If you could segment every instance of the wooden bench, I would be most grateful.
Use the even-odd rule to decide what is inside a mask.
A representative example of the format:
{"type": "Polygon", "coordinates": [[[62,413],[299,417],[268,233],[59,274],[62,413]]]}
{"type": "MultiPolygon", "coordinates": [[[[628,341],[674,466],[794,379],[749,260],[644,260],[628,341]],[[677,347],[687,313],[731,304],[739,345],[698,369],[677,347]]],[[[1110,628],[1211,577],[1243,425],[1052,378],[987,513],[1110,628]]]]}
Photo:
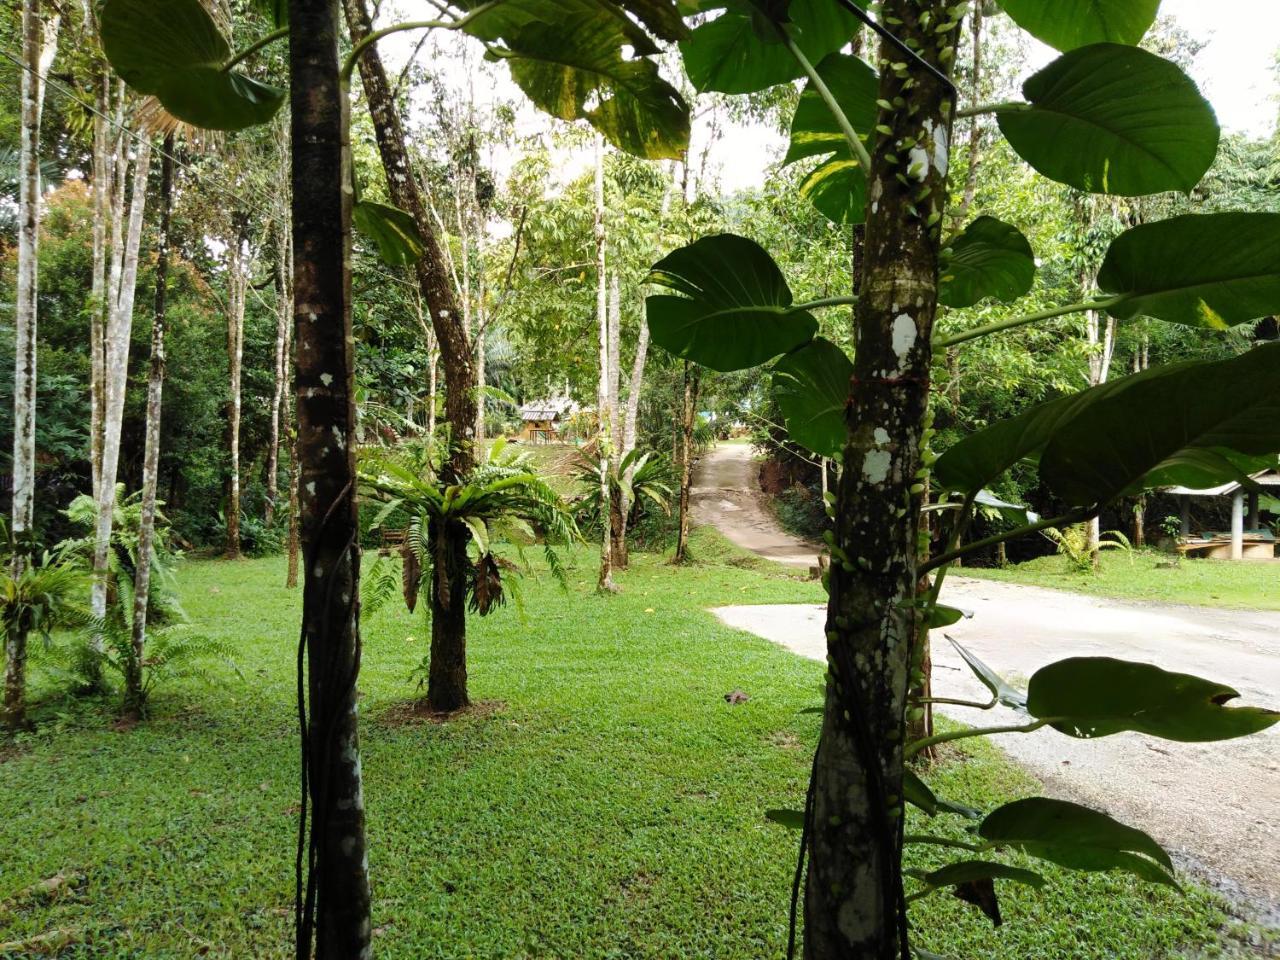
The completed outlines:
{"type": "Polygon", "coordinates": [[[393,529],[382,527],[381,532],[381,543],[379,549],[379,554],[385,556],[398,551],[402,548],[406,538],[407,528],[393,529]]]}

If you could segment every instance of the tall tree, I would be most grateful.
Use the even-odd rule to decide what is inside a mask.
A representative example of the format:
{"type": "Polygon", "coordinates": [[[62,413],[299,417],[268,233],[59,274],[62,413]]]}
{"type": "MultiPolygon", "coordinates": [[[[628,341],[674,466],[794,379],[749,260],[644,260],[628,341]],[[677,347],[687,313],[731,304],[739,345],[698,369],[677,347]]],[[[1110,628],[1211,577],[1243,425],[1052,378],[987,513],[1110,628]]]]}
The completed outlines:
{"type": "MultiPolygon", "coordinates": [[[[412,217],[425,248],[413,266],[434,330],[445,381],[445,417],[451,432],[442,472],[445,483],[456,483],[474,469],[476,458],[474,433],[478,412],[474,354],[437,236],[408,154],[402,123],[376,45],[369,43],[358,57],[358,66],[373,122],[392,202],[412,217]]],[[[443,581],[431,587],[432,635],[427,699],[435,710],[452,711],[468,706],[466,662],[466,604],[451,599],[465,597],[466,557],[469,534],[463,523],[451,521],[432,525],[429,536],[442,560],[443,581]]],[[[360,44],[370,36],[371,24],[365,0],[343,0],[352,43],[360,44]]]]}
{"type": "MultiPolygon", "coordinates": [[[[127,379],[127,372],[139,254],[150,164],[151,142],[145,137],[138,137],[134,150],[132,183],[126,221],[121,214],[125,206],[123,184],[118,176],[114,182],[117,190],[112,217],[112,250],[107,292],[109,308],[103,344],[103,411],[101,427],[101,463],[96,500],[97,514],[91,606],[94,616],[103,617],[106,612],[110,587],[109,554],[112,531],[127,379]]],[[[127,139],[123,148],[117,150],[120,177],[128,160],[127,139]]]]}
{"type": "MultiPolygon", "coordinates": [[[[33,533],[36,459],[36,429],[38,250],[41,190],[40,177],[40,131],[44,90],[43,75],[52,62],[58,35],[58,18],[54,17],[48,27],[43,23],[39,0],[24,0],[22,11],[21,136],[19,156],[19,226],[14,385],[12,531],[16,538],[33,533]]],[[[6,636],[4,714],[9,726],[25,724],[25,698],[26,634],[16,628],[6,636]]],[[[27,561],[25,546],[20,545],[13,558],[15,576],[27,561]]]]}
{"type": "Polygon", "coordinates": [[[290,63],[296,370],[301,537],[304,562],[302,642],[306,652],[308,690],[303,772],[311,806],[305,854],[308,881],[299,902],[297,955],[311,957],[313,937],[318,960],[349,960],[370,955],[370,901],[357,716],[357,681],[360,665],[359,604],[359,530],[355,489],[355,400],[350,283],[351,176],[346,93],[339,74],[339,9],[337,0],[289,0],[290,63]]]}
{"type": "MultiPolygon", "coordinates": [[[[274,352],[273,390],[270,403],[268,448],[266,471],[266,501],[264,521],[269,527],[273,521],[278,498],[279,464],[282,418],[286,412],[286,398],[291,350],[292,287],[291,276],[291,237],[287,213],[288,197],[284,195],[275,223],[276,259],[276,300],[277,323],[274,352]]],[[[289,160],[287,137],[282,125],[277,124],[276,147],[283,173],[287,172],[289,160]]],[[[287,184],[287,176],[281,176],[280,184],[287,184]]]]}
{"type": "Polygon", "coordinates": [[[225,558],[240,559],[241,472],[240,468],[241,446],[242,373],[244,346],[244,328],[249,284],[250,254],[248,242],[248,220],[246,214],[238,213],[232,218],[227,257],[227,346],[228,368],[227,435],[229,466],[227,481],[225,558]]]}
{"type": "Polygon", "coordinates": [[[599,335],[599,376],[597,396],[598,450],[600,485],[601,550],[597,590],[611,592],[617,589],[612,577],[612,500],[610,486],[610,470],[612,435],[612,424],[617,421],[612,404],[611,341],[609,311],[609,282],[607,272],[603,139],[597,137],[595,145],[594,190],[594,224],[595,262],[597,274],[596,316],[599,335]]]}
{"type": "Polygon", "coordinates": [[[159,453],[163,387],[165,375],[166,308],[174,169],[174,136],[172,132],[165,137],[162,149],[160,193],[160,220],[157,240],[154,307],[148,374],[141,512],[139,520],[138,549],[134,581],[134,600],[131,631],[132,656],[128,660],[125,681],[125,711],[136,717],[145,709],[142,672],[150,595],[151,562],[155,539],[159,453]]]}

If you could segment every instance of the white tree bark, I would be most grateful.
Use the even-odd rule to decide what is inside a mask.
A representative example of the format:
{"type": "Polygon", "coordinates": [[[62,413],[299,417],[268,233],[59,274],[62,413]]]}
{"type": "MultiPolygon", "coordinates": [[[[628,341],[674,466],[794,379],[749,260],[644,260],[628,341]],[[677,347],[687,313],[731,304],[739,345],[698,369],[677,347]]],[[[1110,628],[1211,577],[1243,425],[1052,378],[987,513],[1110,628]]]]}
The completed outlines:
{"type": "Polygon", "coordinates": [[[228,254],[228,320],[227,343],[229,371],[228,438],[230,469],[228,499],[226,507],[226,534],[225,556],[230,559],[240,558],[240,509],[241,497],[240,454],[241,389],[244,335],[244,322],[248,284],[248,265],[246,261],[246,241],[242,230],[236,228],[228,254]]]}
{"type": "Polygon", "coordinates": [[[594,232],[596,251],[597,283],[597,320],[599,331],[599,382],[597,396],[597,416],[599,427],[600,510],[602,537],[598,590],[611,592],[616,588],[612,579],[609,465],[611,443],[609,403],[610,383],[609,307],[605,227],[603,145],[601,138],[597,135],[595,149],[595,168],[594,185],[595,207],[594,232]]]}
{"type": "Polygon", "coordinates": [[[47,26],[42,22],[40,0],[26,0],[22,8],[23,66],[21,73],[21,106],[18,261],[15,345],[12,530],[16,534],[30,531],[33,526],[36,456],[37,325],[38,321],[38,236],[41,201],[40,164],[40,129],[44,91],[42,77],[56,53],[59,21],[55,15],[47,26]]]}
{"type": "Polygon", "coordinates": [[[266,474],[266,495],[265,522],[268,526],[272,523],[278,494],[278,481],[281,415],[286,388],[286,364],[289,358],[289,344],[293,311],[290,277],[289,252],[292,243],[287,217],[277,222],[277,236],[278,244],[276,274],[277,300],[277,326],[275,343],[273,389],[270,411],[269,439],[266,474]]]}
{"type": "MultiPolygon", "coordinates": [[[[104,405],[102,431],[102,462],[97,501],[97,516],[91,608],[94,616],[101,617],[106,614],[108,587],[108,561],[112,531],[117,476],[138,263],[151,149],[150,141],[143,139],[137,143],[126,231],[114,226],[113,234],[125,233],[118,258],[113,251],[111,287],[112,303],[107,323],[104,347],[104,405]]],[[[115,205],[123,210],[123,199],[115,205]]]]}

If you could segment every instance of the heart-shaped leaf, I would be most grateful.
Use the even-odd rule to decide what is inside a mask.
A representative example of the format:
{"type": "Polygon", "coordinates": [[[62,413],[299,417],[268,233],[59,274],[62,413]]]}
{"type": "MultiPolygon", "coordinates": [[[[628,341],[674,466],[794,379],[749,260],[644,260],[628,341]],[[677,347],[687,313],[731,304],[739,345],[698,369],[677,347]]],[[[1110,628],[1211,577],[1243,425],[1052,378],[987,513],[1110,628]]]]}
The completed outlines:
{"type": "Polygon", "coordinates": [[[386,263],[393,266],[406,266],[416,262],[423,254],[425,247],[423,239],[412,216],[399,208],[371,201],[361,201],[354,205],[352,213],[353,225],[377,245],[380,258],[386,263]]]}
{"type": "Polygon", "coordinates": [[[773,391],[785,420],[789,439],[820,456],[832,458],[839,456],[847,434],[844,416],[854,366],[841,349],[832,342],[819,337],[781,358],[774,366],[773,391]]]}
{"type": "Polygon", "coordinates": [[[1181,216],[1138,226],[1119,235],[1111,244],[1097,278],[1102,291],[1125,298],[1109,311],[1122,320],[1144,315],[1191,326],[1222,329],[1280,312],[1280,213],[1234,212],[1181,216]]]}
{"type": "Polygon", "coordinates": [[[1137,196],[1172,190],[1190,192],[1215,159],[1220,131],[1214,113],[1191,79],[1177,65],[1136,47],[1105,43],[1079,48],[1064,54],[1027,80],[1022,90],[1030,106],[998,111],[999,126],[1014,150],[1042,175],[1085,191],[1124,196],[1137,196]]]}
{"type": "Polygon", "coordinates": [[[1006,302],[1016,300],[1030,291],[1036,272],[1034,253],[1025,236],[1016,228],[993,217],[983,216],[973,221],[950,244],[951,253],[942,268],[938,296],[941,303],[952,308],[963,308],[975,305],[983,299],[994,298],[1006,302]]]}
{"type": "Polygon", "coordinates": [[[730,233],[705,237],[668,255],[653,267],[647,279],[684,296],[654,295],[646,299],[646,315],[654,343],[675,355],[723,372],[757,366],[810,340],[817,331],[817,322],[809,313],[792,309],[793,297],[783,275],[767,252],[753,241],[730,233]]]}
{"type": "Polygon", "coordinates": [[[999,0],[1000,4],[1015,22],[1038,39],[1062,52],[1103,41],[1136,46],[1156,20],[1161,0],[999,0]]]}
{"type": "Polygon", "coordinates": [[[1101,657],[1068,658],[1039,669],[1031,678],[1028,689],[1027,708],[1037,718],[1059,718],[1051,725],[1062,733],[1081,738],[1094,738],[1124,731],[1135,731],[1175,741],[1204,742],[1230,739],[1256,733],[1280,721],[1280,713],[1255,707],[1231,707],[1226,704],[1240,695],[1234,688],[1191,675],[1169,672],[1153,665],[1101,657]]]}
{"type": "MultiPolygon", "coordinates": [[[[728,7],[723,13],[697,27],[680,46],[686,73],[697,90],[739,94],[754,92],[801,77],[804,70],[776,35],[776,31],[786,29],[810,63],[817,63],[849,42],[858,26],[858,21],[837,3],[830,0],[792,0],[786,5],[785,26],[778,11],[763,9],[761,4],[744,0],[725,0],[712,6],[728,7]]],[[[857,0],[861,7],[866,0],[857,0]]]]}
{"type": "Polygon", "coordinates": [[[100,31],[103,47],[113,68],[128,85],[139,93],[154,94],[169,114],[189,124],[206,129],[237,130],[267,122],[277,112],[285,97],[285,91],[221,67],[230,58],[230,46],[199,0],[106,0],[101,11],[100,31]]]}
{"type": "Polygon", "coordinates": [[[1040,797],[1018,800],[998,808],[986,817],[978,829],[979,836],[992,843],[1019,849],[1030,855],[1074,870],[1093,871],[1123,869],[1147,881],[1178,887],[1172,875],[1172,863],[1165,851],[1146,833],[1118,822],[1106,814],[1066,801],[1040,797]]]}

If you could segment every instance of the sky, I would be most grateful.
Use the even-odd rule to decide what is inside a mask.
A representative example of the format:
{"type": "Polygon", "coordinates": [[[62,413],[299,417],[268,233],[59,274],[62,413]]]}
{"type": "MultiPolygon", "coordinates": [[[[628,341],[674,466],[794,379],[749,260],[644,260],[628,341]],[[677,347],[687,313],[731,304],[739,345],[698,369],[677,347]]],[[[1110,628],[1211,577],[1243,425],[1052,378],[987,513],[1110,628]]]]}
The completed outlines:
{"type": "MultiPolygon", "coordinates": [[[[1276,57],[1280,50],[1280,0],[1163,0],[1161,13],[1172,17],[1195,38],[1207,42],[1189,71],[1215,109],[1224,131],[1262,137],[1273,132],[1280,109],[1280,83],[1277,79],[1276,57]]],[[[730,192],[763,185],[770,165],[782,155],[784,137],[760,126],[729,125],[709,156],[709,166],[717,173],[722,189],[730,192]]],[[[415,33],[390,36],[380,44],[390,64],[399,66],[418,42],[415,33]]],[[[479,97],[499,96],[520,102],[522,95],[504,76],[495,85],[476,91],[479,97]]],[[[1039,68],[1055,56],[1055,52],[1031,39],[1028,57],[1030,71],[1039,68]]],[[[393,6],[413,19],[431,15],[427,0],[401,0],[393,6]]],[[[589,161],[588,157],[566,157],[566,173],[574,177],[589,161]]],[[[704,124],[695,123],[692,147],[695,156],[708,135],[704,124]]],[[[548,121],[530,116],[521,126],[528,130],[548,121]]],[[[501,169],[504,158],[498,155],[496,165],[501,169]]],[[[384,15],[378,25],[393,21],[384,15]]]]}

